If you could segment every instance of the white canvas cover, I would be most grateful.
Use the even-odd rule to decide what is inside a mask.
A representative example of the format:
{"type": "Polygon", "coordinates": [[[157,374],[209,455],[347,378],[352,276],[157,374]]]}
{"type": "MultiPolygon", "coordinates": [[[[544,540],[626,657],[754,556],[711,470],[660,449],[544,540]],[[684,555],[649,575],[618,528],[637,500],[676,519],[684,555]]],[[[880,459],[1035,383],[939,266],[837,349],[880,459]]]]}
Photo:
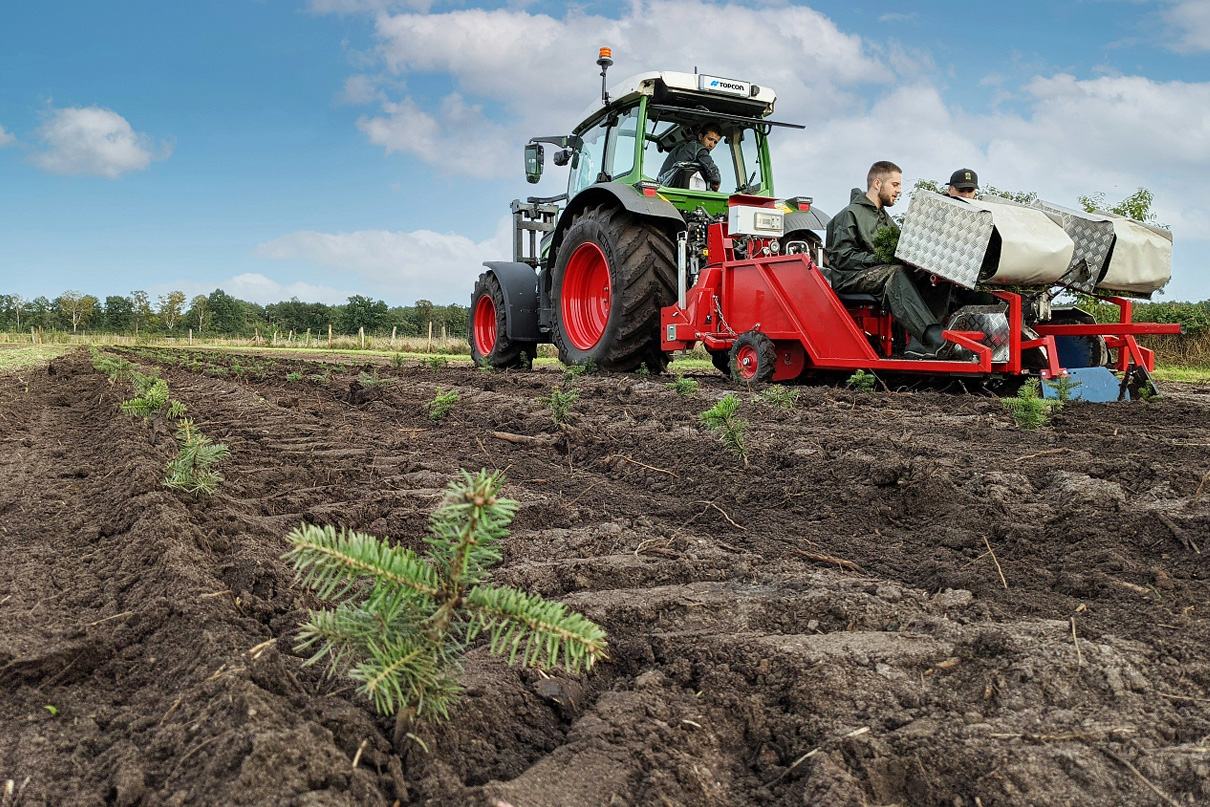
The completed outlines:
{"type": "Polygon", "coordinates": [[[1167,283],[1171,275],[1172,236],[1168,231],[1148,226],[1113,213],[1103,213],[1113,224],[1115,240],[1105,273],[1098,285],[1102,289],[1137,294],[1148,295],[1167,283]]]}
{"type": "Polygon", "coordinates": [[[1006,285],[1049,285],[1059,280],[1068,270],[1075,248],[1074,243],[1062,227],[1043,211],[1027,207],[1006,200],[985,199],[967,201],[972,207],[991,213],[994,226],[1001,239],[1001,252],[994,273],[982,282],[1006,285]]]}

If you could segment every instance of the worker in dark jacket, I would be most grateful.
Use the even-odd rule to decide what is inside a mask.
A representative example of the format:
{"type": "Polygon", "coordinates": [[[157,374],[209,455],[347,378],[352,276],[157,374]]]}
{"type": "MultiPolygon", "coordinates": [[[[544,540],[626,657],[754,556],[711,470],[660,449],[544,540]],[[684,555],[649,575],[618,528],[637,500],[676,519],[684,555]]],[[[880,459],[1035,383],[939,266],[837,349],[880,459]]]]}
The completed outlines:
{"type": "Polygon", "coordinates": [[[718,192],[721,182],[720,171],[709,154],[722,138],[721,128],[715,123],[708,123],[703,126],[694,140],[688,140],[673,148],[660,169],[659,182],[666,187],[688,188],[688,179],[695,171],[700,170],[710,190],[718,192]],[[691,163],[694,167],[686,167],[679,164],[691,163]]]}
{"type": "Polygon", "coordinates": [[[887,210],[898,198],[902,189],[901,169],[893,163],[881,160],[873,165],[868,173],[866,193],[853,188],[850,204],[830,220],[827,229],[827,275],[837,293],[868,294],[875,296],[912,338],[903,354],[910,358],[933,358],[943,344],[941,323],[949,302],[950,287],[933,285],[904,265],[880,261],[875,255],[874,238],[880,229],[895,226],[887,210]]]}

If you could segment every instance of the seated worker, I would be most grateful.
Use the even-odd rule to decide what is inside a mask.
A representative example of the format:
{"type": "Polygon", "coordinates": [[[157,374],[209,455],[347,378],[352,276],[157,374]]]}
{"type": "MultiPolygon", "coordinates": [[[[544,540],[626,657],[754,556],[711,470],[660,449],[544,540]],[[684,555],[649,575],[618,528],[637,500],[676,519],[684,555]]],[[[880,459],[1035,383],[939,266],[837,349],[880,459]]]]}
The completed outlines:
{"type": "Polygon", "coordinates": [[[662,166],[657,180],[666,187],[689,188],[688,179],[699,168],[710,190],[718,192],[721,181],[720,172],[710,155],[710,151],[719,143],[722,137],[722,131],[718,124],[712,122],[703,125],[695,139],[686,141],[672,149],[662,166]],[[694,163],[694,168],[678,166],[678,163],[694,163]]]}
{"type": "Polygon", "coordinates": [[[947,195],[956,198],[974,199],[978,188],[978,181],[977,174],[971,169],[959,169],[952,174],[947,187],[947,195]]]}
{"type": "Polygon", "coordinates": [[[903,265],[882,263],[875,257],[874,238],[880,228],[895,226],[886,209],[894,205],[902,190],[901,168],[891,162],[881,161],[873,164],[868,172],[866,193],[857,188],[852,189],[850,204],[833,217],[827,227],[827,275],[836,293],[869,294],[875,296],[912,338],[903,355],[908,358],[934,358],[944,343],[941,324],[949,304],[950,290],[948,285],[933,285],[915,271],[903,265]]]}

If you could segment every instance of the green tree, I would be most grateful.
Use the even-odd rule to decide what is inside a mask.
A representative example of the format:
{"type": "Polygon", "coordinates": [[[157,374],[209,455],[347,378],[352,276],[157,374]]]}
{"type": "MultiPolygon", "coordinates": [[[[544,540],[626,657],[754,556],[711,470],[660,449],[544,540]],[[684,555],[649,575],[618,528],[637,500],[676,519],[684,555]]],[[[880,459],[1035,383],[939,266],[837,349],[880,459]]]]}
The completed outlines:
{"type": "Polygon", "coordinates": [[[148,294],[144,291],[133,291],[129,294],[132,305],[133,317],[136,332],[140,330],[146,330],[150,328],[154,314],[148,294]]]}
{"type": "Polygon", "coordinates": [[[185,294],[180,291],[173,291],[158,298],[160,320],[171,332],[181,320],[183,316],[183,307],[187,299],[185,294]]]}
{"type": "Polygon", "coordinates": [[[134,310],[132,301],[128,297],[112,295],[106,297],[104,304],[104,317],[105,327],[115,332],[123,332],[131,329],[134,321],[134,310]]]}
{"type": "Polygon", "coordinates": [[[343,333],[354,334],[363,326],[367,332],[380,330],[387,320],[388,308],[385,302],[380,300],[375,301],[368,297],[357,295],[349,297],[343,311],[340,322],[340,329],[343,333]]]}
{"type": "Polygon", "coordinates": [[[40,296],[33,299],[30,303],[28,308],[29,314],[27,325],[31,327],[44,327],[52,325],[52,320],[54,312],[54,306],[50,299],[44,296],[40,296]]]}
{"type": "Polygon", "coordinates": [[[94,313],[97,303],[97,299],[90,295],[85,295],[78,291],[68,290],[55,299],[55,303],[65,323],[71,323],[73,333],[77,333],[79,325],[86,325],[94,313]]]}
{"type": "Polygon", "coordinates": [[[1165,229],[1169,229],[1168,225],[1157,222],[1155,215],[1151,208],[1154,198],[1154,193],[1144,188],[1138,188],[1135,193],[1127,197],[1115,205],[1109,207],[1104,193],[1098,192],[1088,196],[1080,196],[1078,202],[1084,210],[1091,213],[1100,210],[1107,210],[1115,214],[1165,229]]]}
{"type": "Polygon", "coordinates": [[[211,315],[209,307],[209,298],[205,295],[198,294],[190,302],[190,307],[186,313],[185,318],[191,327],[196,327],[200,334],[210,323],[211,319],[211,315]]]}
{"type": "Polygon", "coordinates": [[[245,331],[244,309],[240,301],[220,289],[216,289],[208,296],[208,309],[211,319],[211,323],[215,331],[225,334],[241,334],[245,331]]]}
{"type": "Polygon", "coordinates": [[[18,294],[0,295],[0,314],[3,318],[5,328],[14,327],[16,331],[21,331],[23,318],[30,302],[18,294]]]}

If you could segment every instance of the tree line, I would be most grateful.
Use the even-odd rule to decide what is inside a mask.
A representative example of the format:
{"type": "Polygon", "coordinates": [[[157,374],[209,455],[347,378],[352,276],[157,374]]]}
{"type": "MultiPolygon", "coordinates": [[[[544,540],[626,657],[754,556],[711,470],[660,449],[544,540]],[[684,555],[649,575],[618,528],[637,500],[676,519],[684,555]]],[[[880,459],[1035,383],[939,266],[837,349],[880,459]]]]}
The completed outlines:
{"type": "Polygon", "coordinates": [[[265,305],[237,299],[219,288],[207,295],[197,295],[190,300],[182,291],[172,291],[153,300],[145,291],[134,291],[127,295],[111,295],[102,299],[70,289],[52,300],[44,296],[29,299],[17,294],[0,294],[0,331],[27,331],[32,328],[123,334],[180,335],[192,330],[195,335],[222,336],[250,336],[255,332],[326,334],[330,325],[336,334],[355,335],[363,328],[368,335],[388,335],[394,330],[400,336],[428,336],[430,322],[434,336],[465,334],[470,309],[457,303],[444,306],[420,299],[411,306],[388,306],[386,302],[355,294],[339,305],[291,300],[265,305]]]}

